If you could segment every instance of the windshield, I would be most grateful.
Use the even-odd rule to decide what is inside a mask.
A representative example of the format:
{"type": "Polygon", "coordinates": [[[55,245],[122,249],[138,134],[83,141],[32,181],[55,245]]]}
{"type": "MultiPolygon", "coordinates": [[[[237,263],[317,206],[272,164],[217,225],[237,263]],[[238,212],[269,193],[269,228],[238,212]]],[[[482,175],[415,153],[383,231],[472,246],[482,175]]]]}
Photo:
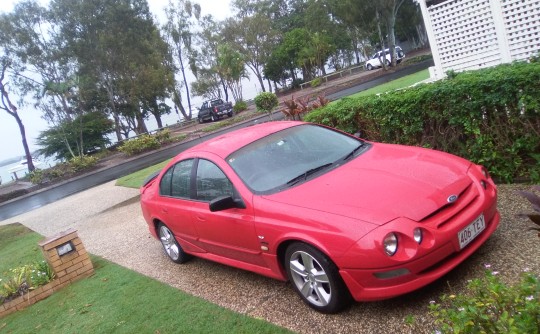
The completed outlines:
{"type": "Polygon", "coordinates": [[[230,165],[249,188],[256,193],[274,193],[310,179],[338,166],[343,162],[363,152],[359,148],[367,145],[361,140],[348,136],[336,131],[315,125],[305,124],[286,129],[258,140],[238,150],[230,155],[227,160],[230,165]]]}
{"type": "Polygon", "coordinates": [[[223,104],[223,102],[220,98],[219,100],[213,100],[211,101],[211,105],[212,107],[215,106],[223,104]]]}

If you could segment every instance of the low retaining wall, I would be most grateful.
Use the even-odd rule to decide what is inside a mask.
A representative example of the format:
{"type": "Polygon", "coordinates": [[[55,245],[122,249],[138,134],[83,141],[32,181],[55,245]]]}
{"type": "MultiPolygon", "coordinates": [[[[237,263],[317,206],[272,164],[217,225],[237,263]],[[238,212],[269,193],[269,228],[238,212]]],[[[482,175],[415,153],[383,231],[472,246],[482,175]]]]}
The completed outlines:
{"type": "Polygon", "coordinates": [[[25,308],[39,301],[48,297],[54,292],[59,290],[75,281],[92,275],[94,272],[93,266],[81,240],[78,236],[76,230],[70,229],[42,241],[39,244],[45,257],[55,274],[55,279],[50,282],[15,299],[0,305],[0,318],[17,311],[25,308]]]}

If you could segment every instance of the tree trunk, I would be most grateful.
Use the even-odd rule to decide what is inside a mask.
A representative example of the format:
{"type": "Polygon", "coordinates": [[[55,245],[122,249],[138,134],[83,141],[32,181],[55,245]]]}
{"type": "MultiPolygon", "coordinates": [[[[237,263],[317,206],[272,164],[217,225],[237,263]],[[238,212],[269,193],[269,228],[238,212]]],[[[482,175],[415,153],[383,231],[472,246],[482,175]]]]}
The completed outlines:
{"type": "Polygon", "coordinates": [[[28,171],[32,173],[35,169],[30,151],[27,143],[25,131],[25,128],[20,118],[17,113],[11,115],[16,119],[20,132],[22,140],[23,147],[25,152],[25,156],[27,161],[28,171]]]}
{"type": "Polygon", "coordinates": [[[227,85],[224,79],[220,76],[220,80],[224,93],[226,102],[230,101],[229,100],[229,97],[227,85]]]}
{"type": "MultiPolygon", "coordinates": [[[[120,142],[123,140],[122,137],[120,120],[119,116],[114,107],[112,113],[115,126],[115,132],[117,137],[117,141],[120,142]]],[[[127,136],[126,137],[127,139],[127,136]]]]}
{"type": "Polygon", "coordinates": [[[269,92],[272,92],[272,88],[270,79],[267,79],[267,81],[269,88],[269,92]]]}
{"type": "Polygon", "coordinates": [[[3,64],[2,71],[0,77],[0,92],[2,104],[0,108],[8,112],[12,116],[14,117],[18,125],[27,162],[28,172],[34,172],[35,168],[26,138],[25,129],[23,124],[17,112],[17,107],[11,103],[8,92],[6,90],[3,82],[6,70],[9,65],[3,64]]]}
{"type": "Polygon", "coordinates": [[[378,31],[379,38],[382,52],[382,60],[380,57],[379,59],[381,63],[384,70],[386,71],[387,69],[386,62],[385,60],[386,56],[384,53],[385,48],[384,39],[381,28],[380,23],[380,15],[379,10],[376,10],[376,19],[378,31]]]}
{"type": "Polygon", "coordinates": [[[262,76],[261,75],[257,70],[255,73],[262,89],[262,92],[266,92],[265,86],[263,80],[262,76]]]}
{"type": "Polygon", "coordinates": [[[154,99],[153,98],[151,111],[155,118],[157,123],[158,129],[159,129],[163,128],[161,116],[161,114],[159,110],[159,107],[156,100],[154,99]]]}
{"type": "Polygon", "coordinates": [[[192,108],[190,98],[189,85],[188,85],[185,73],[185,71],[183,63],[181,48],[181,45],[177,45],[179,61],[185,87],[186,91],[187,98],[189,111],[189,116],[190,114],[189,120],[191,117],[191,112],[192,108]]]}
{"type": "Polygon", "coordinates": [[[396,14],[392,13],[387,17],[386,24],[387,26],[388,42],[391,60],[391,65],[395,67],[397,63],[396,51],[395,46],[395,33],[394,29],[395,25],[395,15],[396,14]]]}

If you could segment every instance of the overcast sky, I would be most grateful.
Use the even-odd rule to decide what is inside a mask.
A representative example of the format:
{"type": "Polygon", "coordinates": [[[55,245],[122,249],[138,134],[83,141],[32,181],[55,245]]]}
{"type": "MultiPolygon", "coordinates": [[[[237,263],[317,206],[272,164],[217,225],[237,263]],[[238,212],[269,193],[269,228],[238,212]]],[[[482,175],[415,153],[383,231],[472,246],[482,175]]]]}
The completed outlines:
{"type": "MultiPolygon", "coordinates": [[[[0,110],[0,161],[11,158],[24,155],[24,150],[22,145],[20,132],[15,119],[3,110],[0,110]]],[[[48,128],[47,123],[41,119],[41,113],[31,104],[19,107],[18,113],[24,124],[28,143],[32,152],[39,148],[35,143],[35,139],[40,132],[48,128]]],[[[201,16],[209,14],[213,15],[216,19],[221,20],[231,16],[230,4],[231,0],[194,0],[201,5],[201,16]]],[[[162,23],[165,18],[163,9],[167,6],[168,0],[148,0],[150,9],[154,16],[162,23]]],[[[0,12],[4,13],[12,11],[14,6],[20,0],[0,0],[0,12]]],[[[41,4],[46,4],[48,0],[40,0],[41,4]]],[[[16,102],[16,97],[12,97],[12,102],[16,102]]]]}

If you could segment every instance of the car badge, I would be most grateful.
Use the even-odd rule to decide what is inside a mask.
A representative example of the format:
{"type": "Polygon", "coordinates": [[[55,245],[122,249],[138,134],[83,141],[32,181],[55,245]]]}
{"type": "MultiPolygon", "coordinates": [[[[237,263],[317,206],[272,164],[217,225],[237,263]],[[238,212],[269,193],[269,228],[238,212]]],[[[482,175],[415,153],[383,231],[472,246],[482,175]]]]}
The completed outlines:
{"type": "Polygon", "coordinates": [[[452,195],[448,197],[447,200],[448,203],[453,203],[458,199],[458,195],[452,195]]]}

